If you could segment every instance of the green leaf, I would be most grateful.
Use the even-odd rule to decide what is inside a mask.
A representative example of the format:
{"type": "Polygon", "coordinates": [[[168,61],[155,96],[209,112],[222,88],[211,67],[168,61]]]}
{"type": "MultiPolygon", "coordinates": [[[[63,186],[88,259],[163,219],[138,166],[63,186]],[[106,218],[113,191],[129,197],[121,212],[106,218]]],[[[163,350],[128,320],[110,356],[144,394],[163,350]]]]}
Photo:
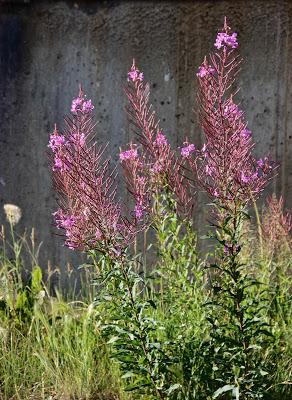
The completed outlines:
{"type": "Polygon", "coordinates": [[[263,376],[265,376],[269,374],[268,372],[261,370],[260,369],[260,374],[263,376]]]}
{"type": "Polygon", "coordinates": [[[133,371],[129,371],[127,372],[121,376],[121,379],[125,379],[130,378],[135,376],[135,373],[131,372],[133,371]]]}
{"type": "Polygon", "coordinates": [[[182,385],[177,383],[172,385],[171,385],[167,391],[168,396],[169,395],[175,391],[181,388],[182,386],[182,385]]]}
{"type": "Polygon", "coordinates": [[[239,387],[235,387],[232,392],[232,394],[235,398],[235,400],[239,400],[239,387]]]}
{"type": "Polygon", "coordinates": [[[40,291],[42,290],[42,271],[40,267],[39,266],[35,266],[32,272],[31,279],[31,289],[34,294],[36,294],[40,291]]]}
{"type": "Polygon", "coordinates": [[[234,386],[235,385],[226,385],[222,387],[217,390],[216,391],[213,395],[213,399],[217,398],[219,396],[224,393],[231,391],[234,393],[234,390],[237,389],[239,389],[234,386]]]}
{"type": "Polygon", "coordinates": [[[111,344],[114,343],[120,339],[120,337],[118,336],[114,336],[107,342],[107,344],[111,344]]]}

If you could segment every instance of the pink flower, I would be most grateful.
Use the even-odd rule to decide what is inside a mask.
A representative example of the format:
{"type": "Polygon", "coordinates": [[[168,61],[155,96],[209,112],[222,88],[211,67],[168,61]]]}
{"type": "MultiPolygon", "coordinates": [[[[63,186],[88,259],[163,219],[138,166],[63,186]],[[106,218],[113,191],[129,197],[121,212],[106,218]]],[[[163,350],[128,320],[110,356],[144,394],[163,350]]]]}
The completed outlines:
{"type": "Polygon", "coordinates": [[[210,75],[214,74],[215,71],[216,70],[209,65],[205,65],[204,63],[199,67],[198,72],[196,75],[201,78],[203,78],[210,75]]]}
{"type": "Polygon", "coordinates": [[[131,81],[135,83],[137,81],[142,82],[144,78],[144,75],[142,71],[141,73],[137,67],[136,68],[135,62],[133,59],[133,63],[131,69],[128,73],[128,79],[129,83],[131,81]]]}
{"type": "Polygon", "coordinates": [[[64,218],[63,211],[60,209],[59,209],[51,215],[55,216],[54,217],[56,224],[57,228],[62,228],[62,222],[64,218]]]}
{"type": "Polygon", "coordinates": [[[250,183],[259,177],[258,173],[256,170],[255,172],[248,174],[250,175],[243,173],[245,172],[241,172],[241,176],[240,178],[241,182],[246,184],[250,183]]]}
{"type": "Polygon", "coordinates": [[[81,89],[79,96],[72,101],[71,112],[76,115],[79,111],[80,112],[84,114],[88,114],[91,113],[94,108],[94,107],[92,104],[91,100],[85,100],[85,95],[84,97],[83,93],[81,89]]]}
{"type": "Polygon", "coordinates": [[[138,158],[138,154],[137,149],[131,149],[120,153],[119,157],[121,161],[128,160],[133,160],[137,158],[138,158]]]}
{"type": "Polygon", "coordinates": [[[134,211],[135,216],[138,220],[142,219],[143,215],[144,215],[144,211],[142,205],[139,203],[138,202],[135,206],[134,211]]]}
{"type": "Polygon", "coordinates": [[[59,170],[57,169],[62,170],[63,168],[63,164],[62,160],[58,157],[55,157],[54,162],[54,167],[53,165],[54,170],[59,170]]]}
{"type": "Polygon", "coordinates": [[[238,47],[237,37],[237,33],[233,33],[230,35],[224,32],[219,32],[218,34],[214,45],[217,49],[221,49],[221,47],[227,48],[228,47],[234,49],[238,47]]]}
{"type": "Polygon", "coordinates": [[[252,136],[252,132],[249,130],[245,128],[245,129],[242,130],[240,134],[243,138],[248,139],[252,136]]]}
{"type": "Polygon", "coordinates": [[[249,182],[251,178],[249,176],[245,175],[243,171],[241,173],[241,180],[243,183],[247,183],[249,182]]]}
{"type": "Polygon", "coordinates": [[[224,110],[224,114],[223,112],[224,117],[228,118],[232,118],[233,117],[238,119],[239,118],[243,115],[243,113],[235,103],[234,104],[232,100],[230,100],[229,99],[228,104],[225,105],[224,110]]]}
{"type": "Polygon", "coordinates": [[[60,208],[59,210],[54,213],[53,212],[54,219],[55,217],[56,226],[63,229],[70,230],[74,225],[76,221],[76,218],[72,215],[70,216],[66,216],[60,208]]]}
{"type": "Polygon", "coordinates": [[[189,157],[193,152],[195,152],[196,149],[194,144],[190,144],[186,146],[181,148],[181,156],[185,158],[189,157]]]}
{"type": "Polygon", "coordinates": [[[89,113],[94,109],[94,105],[93,107],[91,100],[87,100],[89,101],[84,101],[82,107],[82,112],[85,113],[89,113]]]}
{"type": "Polygon", "coordinates": [[[161,132],[158,132],[156,139],[154,142],[154,145],[160,146],[167,145],[168,143],[167,139],[164,134],[160,131],[161,132]]]}
{"type": "Polygon", "coordinates": [[[75,242],[68,239],[65,241],[65,245],[71,250],[74,250],[78,248],[77,242],[76,244],[75,242]]]}
{"type": "Polygon", "coordinates": [[[65,229],[71,229],[74,225],[76,221],[76,219],[73,215],[69,216],[63,219],[62,223],[62,227],[65,229]]]}
{"type": "Polygon", "coordinates": [[[138,81],[142,82],[144,78],[144,76],[143,72],[139,72],[139,70],[133,70],[128,73],[128,81],[130,81],[134,82],[138,81]]]}
{"type": "Polygon", "coordinates": [[[66,141],[64,136],[63,135],[59,135],[55,130],[50,136],[50,138],[48,146],[49,147],[53,150],[51,151],[56,151],[60,146],[64,145],[66,141]]]}
{"type": "Polygon", "coordinates": [[[73,114],[77,114],[77,111],[81,110],[82,100],[83,102],[82,98],[78,97],[74,99],[73,99],[71,107],[71,111],[73,114]]]}
{"type": "Polygon", "coordinates": [[[63,159],[62,155],[60,154],[61,155],[56,155],[54,159],[54,163],[52,168],[54,172],[58,171],[62,174],[66,173],[65,172],[70,170],[69,165],[69,160],[65,158],[63,159]]]}

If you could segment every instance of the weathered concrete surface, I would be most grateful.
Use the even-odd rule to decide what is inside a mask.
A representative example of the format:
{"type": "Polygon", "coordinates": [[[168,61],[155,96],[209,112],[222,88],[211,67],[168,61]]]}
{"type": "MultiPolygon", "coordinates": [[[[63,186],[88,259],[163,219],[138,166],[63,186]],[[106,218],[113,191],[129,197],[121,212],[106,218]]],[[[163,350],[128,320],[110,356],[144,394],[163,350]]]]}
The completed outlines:
{"type": "MultiPolygon", "coordinates": [[[[22,207],[24,217],[19,228],[35,226],[38,233],[38,239],[44,242],[42,258],[63,265],[69,260],[78,262],[73,253],[63,248],[61,239],[52,233],[51,216],[55,204],[46,157],[48,133],[53,127],[54,122],[61,123],[63,115],[68,111],[72,97],[76,95],[80,81],[96,105],[97,139],[100,144],[110,140],[109,152],[116,158],[119,146],[129,141],[128,127],[123,109],[125,102],[122,89],[132,58],[136,59],[152,84],[152,100],[162,122],[162,126],[175,144],[179,145],[186,135],[198,145],[201,141],[201,133],[193,110],[195,102],[195,72],[205,54],[211,50],[217,30],[221,25],[224,15],[228,16],[231,25],[239,34],[242,55],[246,58],[240,77],[242,105],[246,112],[250,127],[258,144],[256,152],[260,154],[268,152],[282,164],[275,187],[286,195],[287,206],[292,207],[292,117],[291,113],[292,95],[292,1],[271,0],[170,2],[164,1],[43,1],[1,0],[0,11],[0,113],[0,149],[1,203],[12,202],[22,207]]],[[[203,217],[200,212],[199,224],[203,217]]]]}

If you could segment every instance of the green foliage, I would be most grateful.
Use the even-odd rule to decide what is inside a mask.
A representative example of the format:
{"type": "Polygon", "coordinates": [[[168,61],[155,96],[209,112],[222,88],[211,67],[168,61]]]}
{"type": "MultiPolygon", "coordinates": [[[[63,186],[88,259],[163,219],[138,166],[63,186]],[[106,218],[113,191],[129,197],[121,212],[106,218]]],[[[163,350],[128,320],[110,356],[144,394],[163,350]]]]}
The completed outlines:
{"type": "Polygon", "coordinates": [[[172,343],[172,349],[175,353],[177,361],[175,368],[176,374],[179,378],[180,386],[175,395],[175,399],[190,399],[198,396],[202,389],[200,375],[202,357],[200,348],[210,333],[206,322],[206,311],[204,305],[208,300],[209,294],[203,269],[203,261],[198,257],[197,242],[197,236],[191,221],[187,218],[179,217],[176,212],[176,206],[170,196],[161,195],[156,201],[156,219],[154,228],[156,235],[156,247],[158,258],[156,265],[151,274],[154,284],[153,296],[158,304],[156,314],[158,319],[163,321],[167,340],[172,343]]]}
{"type": "Polygon", "coordinates": [[[153,265],[143,264],[145,257],[138,254],[133,257],[129,250],[114,259],[105,254],[89,253],[89,264],[83,266],[87,274],[82,283],[82,294],[65,299],[56,288],[54,297],[50,294],[37,261],[37,251],[30,249],[24,237],[18,239],[14,232],[12,245],[3,242],[1,249],[0,290],[0,398],[43,399],[55,398],[140,400],[183,400],[240,399],[289,400],[292,396],[292,360],[291,255],[290,244],[283,246],[279,252],[265,250],[263,241],[258,241],[259,228],[255,228],[244,209],[234,215],[225,215],[220,224],[214,225],[208,237],[216,244],[214,252],[202,257],[197,250],[197,235],[190,220],[177,215],[176,206],[169,195],[161,196],[155,202],[156,217],[151,228],[155,238],[148,248],[157,254],[153,265]],[[25,250],[29,250],[31,260],[29,273],[25,272],[23,257],[25,250]]]}
{"type": "Polygon", "coordinates": [[[166,399],[176,389],[172,384],[172,375],[170,367],[176,361],[168,348],[170,344],[165,339],[163,334],[164,328],[160,321],[156,320],[153,311],[156,307],[155,302],[146,294],[147,283],[140,272],[136,270],[138,264],[134,261],[129,261],[125,254],[121,261],[113,262],[103,259],[99,261],[103,265],[98,282],[99,283],[97,303],[101,313],[102,330],[105,337],[112,350],[112,356],[119,364],[122,374],[122,378],[125,382],[126,391],[136,391],[141,394],[147,393],[152,398],[166,399]],[[109,271],[103,266],[110,265],[109,271]]]}
{"type": "Polygon", "coordinates": [[[36,261],[36,255],[31,252],[30,254],[33,262],[31,268],[30,278],[26,281],[23,277],[24,269],[24,262],[22,256],[24,246],[29,244],[24,237],[16,238],[11,225],[11,233],[12,243],[11,245],[3,241],[3,245],[0,252],[0,262],[1,266],[0,275],[0,285],[1,311],[9,320],[20,328],[25,328],[31,320],[35,308],[42,303],[45,293],[42,281],[42,272],[36,261]],[[7,249],[10,254],[9,259],[7,253],[7,249]]]}
{"type": "MultiPolygon", "coordinates": [[[[251,399],[256,398],[277,399],[279,387],[275,386],[275,377],[274,372],[281,357],[281,350],[290,351],[281,338],[285,329],[279,327],[279,321],[285,321],[284,315],[291,307],[284,284],[286,277],[279,286],[274,284],[271,273],[266,270],[267,265],[261,258],[263,253],[260,248],[253,252],[243,252],[245,243],[249,242],[252,232],[244,226],[249,218],[245,211],[239,210],[236,214],[226,215],[220,224],[215,227],[215,232],[210,235],[218,244],[212,261],[209,266],[213,293],[212,299],[208,304],[209,313],[208,320],[212,327],[210,340],[207,344],[209,363],[205,373],[210,378],[207,384],[209,392],[216,398],[244,398],[251,399]],[[284,314],[278,314],[282,305],[284,314]]],[[[286,386],[283,392],[289,399],[289,387],[288,382],[292,380],[286,376],[286,386]]],[[[291,358],[285,354],[283,359],[291,358]]],[[[281,269],[279,262],[277,266],[281,269]]]]}
{"type": "Polygon", "coordinates": [[[0,327],[0,399],[69,399],[126,399],[120,389],[118,371],[110,360],[106,346],[100,335],[96,313],[91,303],[90,278],[82,282],[88,288],[78,300],[72,299],[65,300],[55,287],[57,296],[51,296],[47,285],[44,284],[41,270],[37,263],[36,254],[25,237],[17,238],[14,231],[11,244],[4,238],[0,251],[1,256],[0,263],[1,300],[0,327]],[[24,258],[30,261],[30,272],[24,270],[24,258]]]}
{"type": "Polygon", "coordinates": [[[267,392],[269,384],[270,366],[266,361],[267,350],[272,342],[272,328],[267,318],[268,302],[267,289],[260,284],[256,279],[248,274],[248,268],[239,257],[244,238],[241,232],[242,223],[248,217],[244,211],[239,210],[236,214],[226,216],[217,228],[213,237],[218,244],[212,265],[211,263],[213,296],[208,305],[209,311],[208,320],[212,327],[211,336],[209,344],[209,351],[213,374],[210,390],[214,392],[214,398],[220,398],[221,394],[226,397],[226,392],[230,393],[231,398],[241,398],[256,399],[263,398],[267,392]],[[259,291],[260,297],[254,297],[255,291],[259,291]]]}
{"type": "Polygon", "coordinates": [[[169,196],[160,197],[156,203],[156,219],[153,225],[156,236],[157,261],[155,266],[148,274],[139,262],[139,256],[132,260],[125,254],[114,262],[105,257],[98,258],[97,254],[91,253],[94,263],[99,271],[97,304],[100,309],[103,333],[112,349],[112,356],[119,363],[126,390],[146,395],[150,398],[173,399],[191,399],[191,394],[197,391],[200,384],[197,378],[197,347],[193,343],[200,344],[206,335],[205,312],[202,304],[206,301],[206,294],[203,271],[198,258],[196,246],[196,235],[189,220],[179,219],[175,211],[175,204],[169,196]]]}

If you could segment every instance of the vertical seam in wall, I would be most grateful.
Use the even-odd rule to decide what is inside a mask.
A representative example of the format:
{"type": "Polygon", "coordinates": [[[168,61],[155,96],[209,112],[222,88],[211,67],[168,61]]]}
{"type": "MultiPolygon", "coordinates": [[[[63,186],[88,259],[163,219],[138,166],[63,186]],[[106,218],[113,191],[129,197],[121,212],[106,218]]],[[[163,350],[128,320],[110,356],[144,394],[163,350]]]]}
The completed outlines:
{"type": "Polygon", "coordinates": [[[178,27],[179,31],[178,38],[178,50],[177,73],[177,79],[176,86],[177,84],[176,103],[176,138],[175,145],[177,146],[180,144],[178,139],[182,136],[179,134],[184,124],[183,124],[185,117],[183,100],[183,95],[185,88],[187,69],[187,32],[186,25],[187,27],[187,16],[184,14],[183,9],[180,9],[180,21],[178,27]]]}
{"type": "Polygon", "coordinates": [[[289,55],[289,24],[286,24],[286,28],[285,53],[285,66],[284,75],[285,79],[284,80],[285,84],[284,107],[284,145],[282,175],[282,183],[281,194],[284,195],[287,187],[288,177],[287,170],[287,162],[288,140],[288,102],[289,84],[290,72],[288,67],[289,55]]]}
{"type": "MultiPolygon", "coordinates": [[[[275,160],[278,164],[279,158],[279,107],[279,97],[280,93],[279,89],[280,83],[279,81],[280,77],[280,66],[279,62],[280,52],[280,39],[281,33],[280,20],[281,16],[279,11],[276,16],[277,20],[276,41],[276,52],[275,50],[276,56],[276,65],[275,72],[276,76],[275,85],[275,90],[276,94],[274,111],[273,116],[273,135],[275,138],[275,160]]],[[[274,180],[273,190],[276,191],[277,187],[277,182],[278,181],[274,180]]],[[[282,173],[281,169],[280,171],[281,175],[282,173]]]]}

